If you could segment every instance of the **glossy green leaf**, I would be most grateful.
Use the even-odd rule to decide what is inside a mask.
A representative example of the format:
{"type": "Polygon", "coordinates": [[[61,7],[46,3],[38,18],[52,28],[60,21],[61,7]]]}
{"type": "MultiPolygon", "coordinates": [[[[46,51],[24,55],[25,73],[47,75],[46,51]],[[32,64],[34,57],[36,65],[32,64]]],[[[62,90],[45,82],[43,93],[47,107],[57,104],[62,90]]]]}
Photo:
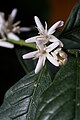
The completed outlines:
{"type": "Polygon", "coordinates": [[[59,38],[62,42],[64,44],[64,48],[67,49],[80,49],[80,43],[75,41],[74,42],[72,38],[68,38],[64,37],[66,38],[59,38]]]}
{"type": "Polygon", "coordinates": [[[5,95],[3,103],[1,107],[0,108],[0,120],[33,120],[35,116],[36,110],[37,105],[40,97],[42,93],[46,90],[51,83],[52,82],[48,72],[45,67],[39,74],[35,75],[34,72],[32,72],[22,78],[22,79],[9,89],[5,95]]]}
{"type": "Polygon", "coordinates": [[[64,43],[66,47],[67,45],[67,49],[68,47],[71,48],[69,47],[74,48],[80,48],[80,3],[77,3],[73,9],[68,19],[62,32],[60,36],[59,37],[64,43]]]}
{"type": "Polygon", "coordinates": [[[36,114],[36,118],[33,120],[80,120],[80,60],[75,60],[73,61],[72,61],[67,64],[60,69],[55,78],[51,86],[44,92],[40,98],[39,104],[37,110],[36,114]]]}

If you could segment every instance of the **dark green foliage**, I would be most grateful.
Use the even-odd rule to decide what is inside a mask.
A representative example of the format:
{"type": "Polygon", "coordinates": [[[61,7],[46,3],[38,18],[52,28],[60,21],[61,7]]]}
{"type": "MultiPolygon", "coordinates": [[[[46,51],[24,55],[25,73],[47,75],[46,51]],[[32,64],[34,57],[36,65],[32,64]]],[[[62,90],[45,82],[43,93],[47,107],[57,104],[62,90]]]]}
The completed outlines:
{"type": "Polygon", "coordinates": [[[52,85],[44,92],[40,98],[40,102],[38,107],[37,109],[36,116],[35,120],[75,120],[73,119],[78,120],[80,120],[80,61],[78,60],[74,60],[76,61],[72,61],[60,69],[60,70],[57,74],[52,85]]]}
{"type": "Polygon", "coordinates": [[[35,75],[34,72],[32,72],[29,74],[23,77],[22,79],[9,89],[5,95],[3,104],[2,105],[0,108],[0,120],[29,120],[29,119],[33,120],[35,116],[36,110],[37,105],[40,97],[42,93],[46,90],[51,83],[52,82],[48,72],[47,71],[45,67],[41,72],[40,74],[35,75]]]}

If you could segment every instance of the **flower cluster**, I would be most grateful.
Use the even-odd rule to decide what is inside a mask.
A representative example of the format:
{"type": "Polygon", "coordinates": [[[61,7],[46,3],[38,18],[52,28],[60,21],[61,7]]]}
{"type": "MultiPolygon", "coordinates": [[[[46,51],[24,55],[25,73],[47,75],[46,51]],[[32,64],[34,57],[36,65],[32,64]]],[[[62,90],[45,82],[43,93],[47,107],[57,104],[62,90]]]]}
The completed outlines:
{"type": "Polygon", "coordinates": [[[37,50],[23,55],[23,57],[22,55],[23,59],[27,59],[31,58],[35,59],[38,58],[38,62],[35,69],[35,73],[37,74],[41,69],[44,65],[46,60],[46,57],[53,65],[57,66],[65,64],[67,60],[67,56],[65,52],[62,51],[63,43],[57,38],[52,34],[56,31],[56,28],[63,26],[63,21],[59,21],[57,22],[53,25],[52,26],[48,31],[47,28],[47,24],[45,21],[45,29],[43,26],[41,22],[37,16],[34,17],[35,21],[35,22],[37,26],[37,30],[38,28],[39,33],[38,35],[30,38],[24,41],[27,43],[31,43],[35,42],[36,44],[36,46],[37,50]]]}
{"type": "Polygon", "coordinates": [[[17,9],[13,9],[7,20],[5,20],[5,14],[2,12],[0,12],[0,46],[8,48],[14,48],[14,44],[10,43],[5,40],[10,39],[17,40],[21,39],[14,33],[18,33],[28,31],[31,29],[26,27],[21,27],[19,26],[20,22],[21,21],[19,21],[15,23],[13,23],[17,13],[17,9]]]}
{"type": "MultiPolygon", "coordinates": [[[[63,43],[57,38],[52,34],[56,31],[56,29],[59,27],[63,26],[64,22],[63,21],[59,21],[54,24],[48,29],[47,28],[47,24],[45,21],[45,26],[44,28],[41,22],[37,16],[34,17],[34,18],[36,25],[37,28],[39,33],[38,34],[37,36],[32,37],[25,40],[25,43],[36,43],[36,49],[38,50],[22,55],[23,59],[27,59],[31,58],[36,59],[38,58],[38,62],[35,69],[35,73],[37,74],[41,69],[44,65],[47,58],[53,65],[57,66],[62,65],[64,65],[66,63],[67,59],[67,55],[63,50],[62,52],[63,43]]],[[[20,22],[21,21],[17,21],[15,24],[14,21],[15,17],[17,13],[17,9],[13,9],[7,20],[5,20],[5,14],[2,12],[0,12],[0,46],[8,48],[14,48],[14,44],[11,43],[6,40],[8,39],[12,39],[16,41],[18,41],[21,39],[15,34],[18,33],[28,31],[32,30],[30,29],[32,28],[22,27],[19,26],[20,22]]]]}

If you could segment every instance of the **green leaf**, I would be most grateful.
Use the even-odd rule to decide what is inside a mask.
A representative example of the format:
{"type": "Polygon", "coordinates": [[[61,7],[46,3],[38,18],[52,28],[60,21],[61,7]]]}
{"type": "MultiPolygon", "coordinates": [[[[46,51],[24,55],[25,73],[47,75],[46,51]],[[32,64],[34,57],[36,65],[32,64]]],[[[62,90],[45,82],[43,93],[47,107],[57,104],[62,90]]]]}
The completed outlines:
{"type": "Polygon", "coordinates": [[[71,46],[71,48],[75,47],[73,48],[80,48],[80,3],[77,3],[73,9],[68,19],[62,32],[60,36],[58,37],[64,42],[66,42],[65,45],[65,47],[67,42],[67,46],[68,47],[69,45],[69,49],[71,46]]]}
{"type": "Polygon", "coordinates": [[[80,120],[80,60],[74,60],[73,62],[73,60],[61,68],[59,72],[57,74],[51,86],[41,95],[39,103],[36,114],[36,118],[33,120],[80,120]]]}
{"type": "MultiPolygon", "coordinates": [[[[28,73],[34,70],[35,68],[35,61],[31,59],[23,59],[22,56],[23,55],[31,51],[29,50],[31,49],[24,47],[18,47],[16,48],[15,49],[15,50],[17,57],[25,72],[28,73]]],[[[33,51],[32,48],[31,50],[33,51]]]]}
{"type": "Polygon", "coordinates": [[[32,72],[22,78],[22,79],[9,89],[5,95],[3,103],[1,107],[0,108],[0,120],[33,120],[35,116],[36,110],[37,105],[40,97],[42,93],[46,90],[51,83],[52,82],[48,72],[45,67],[39,74],[35,75],[34,72],[32,72]]]}
{"type": "Polygon", "coordinates": [[[75,41],[74,39],[74,42],[72,38],[68,38],[64,37],[66,38],[59,38],[62,42],[64,44],[64,48],[69,49],[80,49],[80,43],[75,41]]]}

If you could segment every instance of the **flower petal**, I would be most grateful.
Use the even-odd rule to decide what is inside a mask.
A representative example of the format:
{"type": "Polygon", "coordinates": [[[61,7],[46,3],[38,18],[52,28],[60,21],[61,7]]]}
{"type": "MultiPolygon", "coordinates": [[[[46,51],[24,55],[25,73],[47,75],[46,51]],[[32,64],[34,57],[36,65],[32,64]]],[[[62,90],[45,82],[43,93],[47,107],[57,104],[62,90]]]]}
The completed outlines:
{"type": "Polygon", "coordinates": [[[42,36],[38,36],[36,42],[44,45],[48,43],[48,39],[46,39],[46,38],[42,36]]]}
{"type": "Polygon", "coordinates": [[[17,13],[17,9],[15,7],[15,10],[14,8],[9,16],[8,21],[8,22],[10,26],[13,22],[17,13]]]}
{"type": "Polygon", "coordinates": [[[14,48],[14,44],[8,43],[10,42],[0,41],[0,45],[1,47],[10,48],[14,48]]]}
{"type": "Polygon", "coordinates": [[[49,54],[47,54],[46,58],[47,56],[47,58],[53,65],[58,66],[59,66],[59,64],[57,60],[49,54]]]}
{"type": "Polygon", "coordinates": [[[0,28],[2,24],[3,26],[5,24],[4,13],[2,12],[0,12],[0,28]]]}
{"type": "Polygon", "coordinates": [[[7,37],[14,40],[18,41],[20,38],[16,35],[15,34],[10,32],[10,33],[7,34],[7,37]]]}
{"type": "Polygon", "coordinates": [[[43,49],[45,44],[47,44],[48,40],[48,39],[43,38],[39,37],[37,37],[36,43],[38,47],[40,50],[43,49]]]}
{"type": "Polygon", "coordinates": [[[53,57],[57,60],[58,60],[58,56],[53,52],[51,52],[52,57],[53,57]]]}
{"type": "Polygon", "coordinates": [[[56,55],[60,52],[62,48],[57,48],[54,52],[56,55]]]}
{"type": "Polygon", "coordinates": [[[57,38],[53,35],[50,35],[49,41],[52,42],[59,42],[60,47],[63,47],[63,43],[57,38]]]}
{"type": "Polygon", "coordinates": [[[64,22],[63,21],[60,21],[56,22],[56,23],[52,25],[53,26],[49,28],[51,29],[48,30],[48,35],[53,34],[56,28],[63,26],[64,22]]]}
{"type": "Polygon", "coordinates": [[[36,74],[40,71],[43,66],[43,62],[44,58],[43,56],[40,56],[37,64],[35,70],[35,74],[36,74]]]}
{"type": "Polygon", "coordinates": [[[36,37],[32,37],[25,40],[26,43],[29,43],[36,42],[37,38],[38,37],[40,36],[34,36],[36,37]]]}
{"type": "Polygon", "coordinates": [[[29,53],[23,55],[23,57],[22,55],[23,59],[27,59],[35,57],[35,56],[37,52],[38,51],[34,51],[29,53]]]}
{"type": "Polygon", "coordinates": [[[20,30],[20,32],[24,32],[29,31],[32,29],[28,27],[22,27],[18,30],[20,30]]]}
{"type": "Polygon", "coordinates": [[[34,17],[35,21],[35,22],[39,30],[42,32],[44,31],[44,28],[41,22],[37,16],[34,17]]]}
{"type": "Polygon", "coordinates": [[[56,42],[61,41],[53,35],[50,35],[49,41],[52,42],[56,42]]]}
{"type": "Polygon", "coordinates": [[[46,48],[46,52],[50,52],[56,48],[59,44],[59,42],[56,42],[51,44],[46,48]]]}
{"type": "Polygon", "coordinates": [[[38,48],[40,50],[44,49],[44,45],[39,43],[40,42],[36,42],[36,48],[38,48]]]}

